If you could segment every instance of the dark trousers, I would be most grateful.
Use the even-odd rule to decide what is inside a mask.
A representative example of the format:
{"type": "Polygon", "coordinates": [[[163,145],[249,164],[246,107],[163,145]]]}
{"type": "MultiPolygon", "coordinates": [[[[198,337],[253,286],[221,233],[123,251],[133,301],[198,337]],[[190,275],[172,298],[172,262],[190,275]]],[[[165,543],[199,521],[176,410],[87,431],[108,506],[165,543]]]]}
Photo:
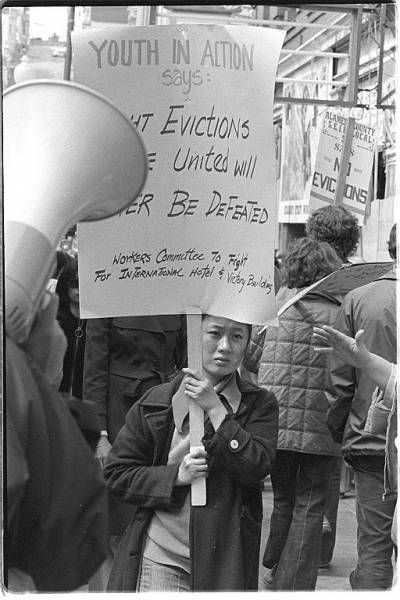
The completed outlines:
{"type": "Polygon", "coordinates": [[[315,590],[320,558],[322,525],[326,493],[329,485],[329,477],[336,458],[330,456],[300,453],[291,451],[278,450],[271,476],[274,498],[273,511],[271,516],[270,531],[263,559],[264,567],[271,568],[277,564],[272,586],[276,590],[315,590]]]}
{"type": "Polygon", "coordinates": [[[357,535],[357,551],[358,555],[357,566],[350,576],[350,582],[353,590],[385,590],[391,587],[393,574],[392,557],[394,547],[391,535],[392,522],[396,503],[396,498],[390,498],[383,500],[384,460],[382,456],[380,466],[377,458],[367,457],[352,457],[352,464],[354,468],[354,475],[356,495],[357,535]]]}
{"type": "Polygon", "coordinates": [[[336,537],[337,518],[340,493],[341,472],[343,461],[343,457],[336,457],[332,466],[332,470],[330,474],[329,487],[326,494],[325,503],[324,514],[328,521],[331,529],[331,531],[324,533],[322,537],[321,548],[321,557],[320,562],[323,564],[329,564],[332,559],[335,545],[336,537]]]}

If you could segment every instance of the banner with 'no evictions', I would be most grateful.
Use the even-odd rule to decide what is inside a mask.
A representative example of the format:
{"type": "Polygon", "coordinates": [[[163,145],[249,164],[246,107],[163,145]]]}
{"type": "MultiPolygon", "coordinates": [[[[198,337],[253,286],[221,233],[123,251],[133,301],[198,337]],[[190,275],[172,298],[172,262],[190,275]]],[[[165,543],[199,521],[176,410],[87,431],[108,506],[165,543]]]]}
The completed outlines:
{"type": "Polygon", "coordinates": [[[81,310],[83,318],[117,316],[185,313],[191,305],[205,312],[251,323],[262,323],[276,313],[273,285],[273,267],[276,194],[272,110],[276,69],[284,35],[281,31],[238,26],[181,25],[177,26],[122,27],[73,33],[74,80],[101,92],[126,113],[142,135],[148,152],[149,174],[144,190],[132,204],[118,215],[102,222],[78,225],[81,310]]]}
{"type": "MultiPolygon", "coordinates": [[[[316,162],[312,178],[312,183],[310,195],[318,202],[318,206],[334,203],[337,180],[339,173],[341,156],[348,119],[337,112],[328,109],[325,113],[318,148],[316,162]]],[[[356,122],[350,148],[350,158],[347,169],[342,205],[359,216],[365,214],[366,206],[375,150],[376,129],[360,122],[356,122]]]]}

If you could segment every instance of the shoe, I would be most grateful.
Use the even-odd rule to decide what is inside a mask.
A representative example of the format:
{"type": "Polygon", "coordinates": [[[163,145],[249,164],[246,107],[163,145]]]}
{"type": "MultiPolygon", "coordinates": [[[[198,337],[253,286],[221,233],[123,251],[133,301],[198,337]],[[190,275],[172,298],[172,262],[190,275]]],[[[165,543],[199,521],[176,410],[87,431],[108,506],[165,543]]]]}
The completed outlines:
{"type": "Polygon", "coordinates": [[[277,569],[277,564],[270,568],[265,568],[265,571],[263,577],[263,585],[264,589],[272,589],[274,577],[277,569]]]}

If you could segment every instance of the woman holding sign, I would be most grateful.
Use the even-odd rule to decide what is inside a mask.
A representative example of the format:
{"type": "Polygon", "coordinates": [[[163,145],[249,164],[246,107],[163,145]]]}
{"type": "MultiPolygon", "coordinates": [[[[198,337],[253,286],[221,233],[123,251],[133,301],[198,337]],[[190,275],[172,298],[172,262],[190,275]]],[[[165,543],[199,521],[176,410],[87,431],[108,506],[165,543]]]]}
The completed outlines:
{"type": "Polygon", "coordinates": [[[203,374],[187,369],[171,382],[151,388],[128,412],[125,424],[116,439],[106,462],[104,474],[112,494],[137,508],[118,549],[108,586],[108,591],[192,591],[257,590],[262,513],[262,482],[271,469],[275,454],[278,423],[278,407],[273,394],[242,381],[237,372],[249,340],[251,326],[225,318],[204,315],[202,326],[203,374]],[[205,414],[204,448],[189,449],[188,401],[189,397],[199,403],[205,414]],[[190,483],[204,475],[207,479],[207,506],[190,506],[190,483]]]}

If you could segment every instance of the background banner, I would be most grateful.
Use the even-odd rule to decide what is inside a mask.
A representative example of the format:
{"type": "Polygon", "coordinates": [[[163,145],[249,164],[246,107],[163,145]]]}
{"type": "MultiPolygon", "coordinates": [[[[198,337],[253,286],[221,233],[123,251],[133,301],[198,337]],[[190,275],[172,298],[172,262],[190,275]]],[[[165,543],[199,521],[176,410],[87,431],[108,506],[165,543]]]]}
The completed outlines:
{"type": "MultiPolygon", "coordinates": [[[[336,185],[339,174],[342,147],[348,119],[338,112],[327,110],[324,116],[319,142],[317,156],[312,178],[311,197],[319,201],[317,205],[322,206],[328,203],[333,204],[335,196],[336,185]]],[[[361,122],[355,122],[353,137],[350,152],[350,159],[346,176],[346,182],[344,190],[343,205],[356,214],[364,216],[366,207],[374,157],[376,129],[361,122]]]]}
{"type": "Polygon", "coordinates": [[[272,29],[232,26],[180,25],[176,26],[122,27],[76,32],[72,36],[74,80],[101,92],[127,114],[142,135],[148,152],[149,174],[143,193],[122,213],[103,222],[79,224],[78,229],[81,318],[140,315],[186,313],[189,306],[198,307],[204,312],[252,323],[262,323],[276,313],[273,281],[276,181],[272,111],[277,63],[285,32],[272,29]]]}
{"type": "Polygon", "coordinates": [[[310,202],[310,193],[313,171],[313,167],[315,163],[320,130],[324,111],[324,107],[306,103],[310,99],[329,99],[329,87],[323,82],[329,79],[332,67],[330,58],[324,58],[313,61],[302,69],[298,75],[301,80],[313,80],[320,83],[291,82],[283,84],[283,95],[289,97],[304,97],[305,104],[287,103],[283,105],[282,126],[282,151],[280,181],[280,191],[278,219],[280,223],[305,223],[312,211],[313,206],[310,202]]]}

